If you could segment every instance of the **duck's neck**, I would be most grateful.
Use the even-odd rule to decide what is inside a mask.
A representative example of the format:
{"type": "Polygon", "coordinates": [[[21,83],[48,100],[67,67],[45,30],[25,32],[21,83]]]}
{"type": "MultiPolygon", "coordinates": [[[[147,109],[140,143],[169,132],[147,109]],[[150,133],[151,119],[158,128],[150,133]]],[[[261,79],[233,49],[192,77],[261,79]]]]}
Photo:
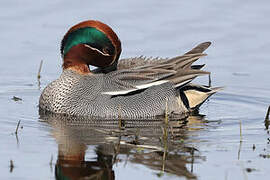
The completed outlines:
{"type": "Polygon", "coordinates": [[[64,70],[65,69],[70,69],[80,74],[89,74],[91,73],[89,68],[88,65],[83,62],[80,62],[77,58],[76,60],[74,59],[65,58],[64,61],[63,66],[62,64],[64,70]]]}
{"type": "Polygon", "coordinates": [[[80,74],[87,74],[91,73],[89,67],[83,58],[83,52],[81,52],[81,48],[77,47],[72,49],[65,55],[63,65],[62,64],[63,69],[70,69],[80,74]]]}

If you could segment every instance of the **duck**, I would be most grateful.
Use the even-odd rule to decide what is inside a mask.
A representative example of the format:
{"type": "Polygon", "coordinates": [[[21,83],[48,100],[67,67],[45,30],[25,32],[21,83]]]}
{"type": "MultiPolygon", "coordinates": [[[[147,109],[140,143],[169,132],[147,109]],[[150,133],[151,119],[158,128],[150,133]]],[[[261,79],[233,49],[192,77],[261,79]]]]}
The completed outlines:
{"type": "Polygon", "coordinates": [[[40,96],[39,103],[39,109],[42,114],[51,113],[73,116],[106,119],[124,118],[127,119],[152,119],[166,115],[169,117],[185,118],[192,112],[196,110],[212,95],[223,88],[218,87],[214,88],[206,86],[194,84],[192,80],[199,76],[211,74],[201,69],[205,66],[192,64],[200,58],[207,55],[203,53],[211,44],[211,42],[204,42],[182,55],[171,58],[147,58],[142,56],[133,58],[119,59],[122,50],[120,41],[116,33],[106,24],[96,20],[88,20],[79,23],[71,27],[63,37],[60,50],[63,61],[62,72],[59,78],[55,80],[46,86],[40,96]],[[97,68],[90,71],[90,66],[94,66],[97,68]]]}

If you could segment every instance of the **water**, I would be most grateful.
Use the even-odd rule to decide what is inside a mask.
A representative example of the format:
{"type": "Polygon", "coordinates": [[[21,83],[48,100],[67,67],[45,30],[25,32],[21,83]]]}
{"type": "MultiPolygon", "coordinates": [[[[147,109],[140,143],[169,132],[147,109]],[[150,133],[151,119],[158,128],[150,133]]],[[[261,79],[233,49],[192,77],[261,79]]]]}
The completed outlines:
{"type": "MultiPolygon", "coordinates": [[[[206,179],[268,179],[270,146],[268,138],[270,137],[265,128],[264,120],[267,108],[270,104],[269,51],[270,41],[269,37],[270,23],[268,19],[270,14],[268,1],[216,1],[212,0],[200,1],[138,1],[131,2],[119,0],[113,2],[67,1],[60,0],[51,2],[27,0],[23,2],[11,0],[0,2],[1,51],[0,82],[0,162],[1,179],[52,179],[64,175],[75,178],[81,175],[96,177],[122,179],[185,179],[189,178],[206,179]],[[184,125],[179,122],[173,122],[168,126],[174,130],[173,134],[169,133],[169,142],[164,140],[163,124],[151,123],[147,125],[130,124],[119,134],[117,123],[99,124],[94,123],[87,126],[82,122],[75,126],[63,121],[55,121],[54,117],[49,118],[51,123],[40,120],[37,106],[41,90],[50,82],[58,77],[61,72],[60,40],[69,27],[85,19],[98,19],[110,25],[120,37],[123,49],[122,58],[142,55],[151,56],[172,57],[187,51],[197,44],[204,41],[213,41],[212,46],[207,50],[208,56],[199,61],[207,64],[206,70],[212,71],[212,86],[226,86],[225,90],[214,96],[202,106],[199,113],[206,116],[191,116],[188,124],[184,125]],[[41,86],[40,89],[36,78],[40,60],[44,60],[41,76],[41,86]],[[23,128],[19,128],[17,138],[14,133],[19,119],[23,128]],[[22,101],[12,101],[13,96],[20,97],[22,101]],[[242,128],[242,143],[240,143],[240,121],[242,128]],[[78,159],[72,164],[68,159],[78,159]],[[144,146],[135,146],[134,141],[144,146]],[[164,151],[170,152],[164,158],[164,151]],[[112,130],[112,134],[103,129],[112,130]],[[9,164],[11,159],[14,167],[9,164]]],[[[202,77],[195,81],[207,84],[207,77],[202,77]]]]}

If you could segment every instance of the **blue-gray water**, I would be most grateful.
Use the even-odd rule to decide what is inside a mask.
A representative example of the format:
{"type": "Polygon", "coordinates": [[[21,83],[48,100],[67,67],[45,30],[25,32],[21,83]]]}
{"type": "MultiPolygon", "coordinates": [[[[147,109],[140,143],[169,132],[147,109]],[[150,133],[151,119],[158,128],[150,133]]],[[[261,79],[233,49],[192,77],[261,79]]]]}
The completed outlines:
{"type": "MultiPolygon", "coordinates": [[[[102,141],[93,137],[84,139],[92,134],[79,134],[80,138],[76,139],[78,131],[71,128],[67,132],[57,126],[40,121],[38,113],[38,100],[42,89],[50,82],[58,77],[61,72],[60,41],[69,27],[83,20],[92,19],[97,19],[110,25],[120,37],[123,49],[122,58],[141,55],[150,56],[172,57],[183,53],[199,43],[205,41],[213,41],[212,45],[207,51],[208,56],[199,61],[207,64],[206,70],[212,71],[212,86],[226,86],[225,90],[215,95],[201,107],[200,114],[206,115],[203,119],[196,117],[185,126],[181,137],[177,139],[179,144],[170,146],[176,155],[165,159],[165,173],[163,173],[162,155],[158,156],[147,148],[127,147],[120,146],[123,150],[118,153],[117,148],[101,151],[116,156],[115,161],[111,160],[110,173],[113,172],[115,179],[182,179],[194,177],[198,179],[268,179],[270,150],[269,141],[270,136],[265,129],[264,120],[267,108],[270,104],[270,40],[269,36],[270,28],[270,2],[266,0],[256,1],[229,1],[201,0],[181,1],[177,0],[165,1],[135,1],[131,2],[122,0],[112,1],[66,1],[60,0],[48,2],[28,0],[22,1],[12,0],[0,2],[1,51],[0,56],[0,164],[0,179],[55,179],[55,166],[61,164],[58,155],[70,147],[75,151],[84,144],[82,149],[89,148],[85,152],[85,166],[97,161],[97,153],[99,148],[106,148],[106,144],[120,145],[116,137],[107,137],[102,141]],[[41,75],[41,88],[39,89],[36,76],[41,59],[43,63],[41,75]],[[19,128],[17,141],[14,132],[19,119],[23,128],[19,128]],[[195,155],[191,157],[185,147],[196,148],[195,155]],[[243,142],[240,144],[240,121],[242,126],[242,134],[243,142]],[[13,96],[21,97],[22,101],[11,100],[13,96]],[[143,160],[142,158],[150,159],[155,157],[157,162],[143,160]],[[14,168],[10,168],[10,160],[13,160],[14,168]]],[[[153,135],[154,146],[162,146],[157,137],[153,135]]],[[[195,82],[207,83],[207,77],[202,77],[195,82]]],[[[154,129],[149,127],[150,133],[154,129]]]]}

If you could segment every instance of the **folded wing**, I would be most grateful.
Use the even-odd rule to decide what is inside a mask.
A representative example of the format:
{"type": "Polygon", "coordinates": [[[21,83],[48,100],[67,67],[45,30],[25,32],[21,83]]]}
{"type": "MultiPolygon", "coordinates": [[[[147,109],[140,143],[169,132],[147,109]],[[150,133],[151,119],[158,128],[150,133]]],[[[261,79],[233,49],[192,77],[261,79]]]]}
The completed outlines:
{"type": "Polygon", "coordinates": [[[176,88],[182,87],[184,85],[188,83],[198,76],[210,73],[200,69],[205,65],[191,65],[200,58],[207,55],[202,53],[206,49],[210,46],[211,42],[206,42],[200,44],[190,51],[183,55],[179,56],[169,59],[149,59],[141,57],[137,58],[130,59],[120,60],[118,64],[118,70],[108,73],[105,78],[110,79],[111,86],[106,89],[102,94],[117,95],[121,95],[137,91],[148,88],[155,85],[159,85],[164,83],[169,82],[173,83],[176,88]]]}

